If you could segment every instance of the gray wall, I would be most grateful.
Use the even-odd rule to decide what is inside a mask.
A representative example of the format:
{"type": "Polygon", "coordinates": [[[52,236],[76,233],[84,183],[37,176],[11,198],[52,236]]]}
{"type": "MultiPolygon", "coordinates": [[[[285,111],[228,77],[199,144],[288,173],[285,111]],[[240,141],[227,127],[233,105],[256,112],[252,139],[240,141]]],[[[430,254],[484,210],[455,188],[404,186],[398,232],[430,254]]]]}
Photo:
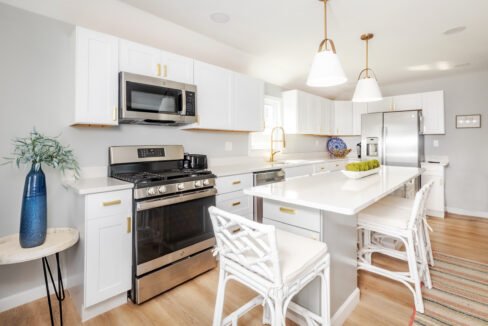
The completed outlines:
{"type": "MultiPolygon", "coordinates": [[[[68,127],[74,108],[74,44],[72,38],[74,26],[0,4],[0,85],[0,157],[8,156],[12,149],[11,139],[20,136],[26,136],[34,126],[40,131],[52,136],[60,135],[61,142],[72,145],[81,166],[107,166],[107,147],[113,145],[146,144],[183,144],[188,152],[204,153],[212,157],[235,156],[244,156],[248,154],[248,133],[239,133],[184,131],[173,127],[133,126],[125,125],[117,128],[97,129],[68,127]],[[233,151],[225,151],[225,144],[228,140],[233,143],[233,151]]],[[[10,165],[0,167],[0,203],[2,208],[0,220],[0,236],[18,232],[20,217],[20,209],[24,178],[27,172],[27,168],[18,169],[10,165]]],[[[2,299],[26,290],[43,285],[40,261],[9,266],[0,266],[0,307],[2,299]]],[[[60,175],[46,167],[48,190],[49,227],[66,225],[65,212],[71,208],[66,204],[67,190],[60,186],[60,175]]],[[[294,146],[287,152],[323,150],[324,146],[315,146],[315,139],[323,142],[325,138],[304,136],[304,147],[294,146]]],[[[266,91],[272,95],[280,94],[278,86],[266,85],[266,91]]]]}
{"type": "Polygon", "coordinates": [[[388,86],[383,86],[382,90],[385,96],[440,90],[445,90],[445,115],[446,135],[431,135],[425,137],[426,147],[426,155],[448,155],[450,164],[446,171],[446,199],[448,208],[460,209],[488,217],[488,155],[486,142],[488,138],[488,71],[477,72],[437,79],[399,84],[388,86]],[[455,116],[465,114],[482,114],[482,129],[455,129],[455,116]],[[433,140],[439,140],[439,147],[433,147],[433,140]]]}

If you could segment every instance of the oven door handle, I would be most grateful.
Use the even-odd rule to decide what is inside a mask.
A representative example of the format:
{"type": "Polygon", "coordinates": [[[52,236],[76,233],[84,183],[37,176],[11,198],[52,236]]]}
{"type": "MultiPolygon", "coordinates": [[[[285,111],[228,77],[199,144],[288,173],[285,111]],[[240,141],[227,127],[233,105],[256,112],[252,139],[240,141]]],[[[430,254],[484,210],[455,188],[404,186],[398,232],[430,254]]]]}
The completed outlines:
{"type": "Polygon", "coordinates": [[[175,196],[150,200],[141,201],[136,204],[136,210],[137,212],[159,207],[161,207],[173,204],[189,201],[202,198],[213,196],[217,195],[217,191],[214,187],[210,189],[204,190],[202,191],[175,196]]]}

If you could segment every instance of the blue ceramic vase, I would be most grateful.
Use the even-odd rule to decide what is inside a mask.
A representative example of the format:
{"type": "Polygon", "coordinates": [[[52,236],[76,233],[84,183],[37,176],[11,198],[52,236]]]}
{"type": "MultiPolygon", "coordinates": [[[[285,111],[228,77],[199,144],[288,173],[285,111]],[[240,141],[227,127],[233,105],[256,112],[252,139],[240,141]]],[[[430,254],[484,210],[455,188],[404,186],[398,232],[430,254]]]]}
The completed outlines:
{"type": "Polygon", "coordinates": [[[40,164],[33,164],[31,169],[26,178],[24,188],[22,204],[20,231],[19,239],[22,248],[29,248],[38,246],[44,243],[46,237],[47,225],[47,211],[46,188],[46,184],[45,175],[40,164]]]}

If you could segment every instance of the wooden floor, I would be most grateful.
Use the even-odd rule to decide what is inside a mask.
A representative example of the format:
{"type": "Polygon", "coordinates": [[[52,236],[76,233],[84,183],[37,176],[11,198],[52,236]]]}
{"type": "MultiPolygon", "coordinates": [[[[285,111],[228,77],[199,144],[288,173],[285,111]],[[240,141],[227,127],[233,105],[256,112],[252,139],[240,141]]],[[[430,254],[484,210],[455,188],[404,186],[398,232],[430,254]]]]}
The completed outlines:
{"type": "MultiPolygon", "coordinates": [[[[210,325],[212,320],[218,274],[217,270],[213,270],[162,295],[141,305],[128,304],[96,317],[83,325],[105,325],[210,325]]],[[[361,292],[361,302],[347,321],[345,325],[408,325],[413,309],[413,301],[410,293],[402,284],[365,272],[359,272],[359,285],[361,292]]],[[[477,219],[451,215],[444,219],[430,219],[429,222],[434,229],[431,239],[434,250],[482,262],[488,264],[488,219],[477,219]]],[[[0,314],[0,325],[50,325],[46,299],[44,298],[13,309],[0,314]]],[[[231,282],[228,287],[224,314],[229,313],[254,296],[253,292],[240,285],[231,282]]],[[[79,325],[80,321],[68,296],[63,306],[65,312],[64,319],[65,325],[79,325]]],[[[260,325],[262,310],[260,306],[238,320],[240,325],[260,325]]],[[[374,257],[376,263],[387,265],[391,268],[405,269],[403,263],[380,256],[374,257]]]]}

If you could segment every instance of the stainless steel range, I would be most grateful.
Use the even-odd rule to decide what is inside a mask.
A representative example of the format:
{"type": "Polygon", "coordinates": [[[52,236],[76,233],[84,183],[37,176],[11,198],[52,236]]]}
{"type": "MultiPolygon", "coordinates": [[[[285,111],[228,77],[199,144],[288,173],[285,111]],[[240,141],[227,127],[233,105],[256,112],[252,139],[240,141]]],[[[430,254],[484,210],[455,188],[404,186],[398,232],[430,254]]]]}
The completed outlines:
{"type": "Polygon", "coordinates": [[[165,146],[122,146],[109,148],[109,176],[134,183],[133,222],[133,283],[130,295],[133,302],[141,303],[198,275],[216,266],[216,261],[211,252],[215,242],[214,235],[208,211],[209,206],[215,206],[215,176],[209,170],[184,169],[184,147],[177,145],[165,146]]]}

